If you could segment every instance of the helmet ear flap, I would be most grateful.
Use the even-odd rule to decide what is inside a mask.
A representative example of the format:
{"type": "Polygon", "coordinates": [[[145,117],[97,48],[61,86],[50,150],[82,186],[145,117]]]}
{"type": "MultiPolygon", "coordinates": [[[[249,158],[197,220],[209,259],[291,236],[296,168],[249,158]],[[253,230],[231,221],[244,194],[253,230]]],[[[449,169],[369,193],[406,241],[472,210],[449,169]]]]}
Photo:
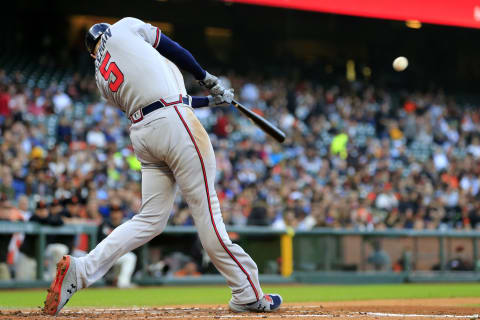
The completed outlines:
{"type": "Polygon", "coordinates": [[[90,54],[93,54],[96,45],[105,31],[110,27],[110,24],[106,23],[99,23],[94,25],[86,32],[85,39],[85,43],[87,50],[90,54]]]}

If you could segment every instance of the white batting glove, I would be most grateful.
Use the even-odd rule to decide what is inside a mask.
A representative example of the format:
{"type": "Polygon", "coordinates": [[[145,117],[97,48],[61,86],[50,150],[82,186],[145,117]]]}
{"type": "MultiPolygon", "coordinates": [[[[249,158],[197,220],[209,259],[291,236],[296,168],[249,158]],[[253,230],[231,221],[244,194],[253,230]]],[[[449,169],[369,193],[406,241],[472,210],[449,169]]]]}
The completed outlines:
{"type": "Polygon", "coordinates": [[[226,90],[226,89],[223,85],[219,84],[218,84],[213,87],[209,89],[210,93],[214,96],[219,95],[223,95],[226,90]]]}
{"type": "Polygon", "coordinates": [[[218,79],[217,77],[206,72],[206,75],[204,79],[203,80],[199,80],[199,83],[202,87],[203,86],[210,90],[212,88],[219,84],[218,79]]]}
{"type": "Polygon", "coordinates": [[[234,91],[233,87],[228,89],[223,89],[223,91],[218,94],[216,94],[208,96],[209,100],[209,106],[229,105],[231,104],[233,99],[234,99],[234,91]]]}

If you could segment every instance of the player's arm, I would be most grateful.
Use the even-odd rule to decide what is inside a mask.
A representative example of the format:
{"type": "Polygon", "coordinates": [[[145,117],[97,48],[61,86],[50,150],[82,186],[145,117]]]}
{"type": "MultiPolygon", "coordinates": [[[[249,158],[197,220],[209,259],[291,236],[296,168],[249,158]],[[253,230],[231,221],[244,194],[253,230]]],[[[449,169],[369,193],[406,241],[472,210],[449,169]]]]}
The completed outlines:
{"type": "Polygon", "coordinates": [[[213,87],[218,84],[218,78],[210,74],[204,70],[189,51],[184,48],[164,34],[161,34],[159,42],[156,48],[159,52],[161,54],[182,69],[187,71],[193,75],[196,80],[203,82],[202,85],[205,85],[209,89],[213,87]]]}
{"type": "Polygon", "coordinates": [[[205,85],[210,88],[218,84],[218,80],[217,77],[211,75],[202,68],[190,52],[161,32],[159,28],[155,27],[136,18],[129,17],[121,20],[130,25],[131,30],[135,32],[154,48],[162,55],[174,63],[180,68],[190,73],[199,81],[203,81],[207,82],[205,85]]]}
{"type": "Polygon", "coordinates": [[[189,72],[206,87],[209,88],[212,95],[205,97],[192,97],[192,108],[198,108],[208,106],[213,106],[231,103],[234,97],[233,93],[233,89],[227,89],[220,85],[217,78],[211,75],[202,68],[190,52],[162,33],[160,40],[156,49],[165,57],[181,68],[189,72]]]}
{"type": "Polygon", "coordinates": [[[206,97],[192,97],[192,107],[196,108],[220,105],[227,103],[229,105],[234,97],[233,93],[233,89],[226,89],[218,82],[218,78],[210,74],[203,69],[190,52],[161,32],[160,29],[135,18],[125,18],[131,21],[134,26],[134,30],[147,42],[151,45],[162,55],[174,63],[180,68],[192,74],[201,84],[210,90],[211,95],[206,97]]]}
{"type": "Polygon", "coordinates": [[[213,97],[211,96],[191,96],[191,104],[192,108],[200,108],[208,106],[210,106],[211,102],[212,99],[213,101],[213,97]]]}

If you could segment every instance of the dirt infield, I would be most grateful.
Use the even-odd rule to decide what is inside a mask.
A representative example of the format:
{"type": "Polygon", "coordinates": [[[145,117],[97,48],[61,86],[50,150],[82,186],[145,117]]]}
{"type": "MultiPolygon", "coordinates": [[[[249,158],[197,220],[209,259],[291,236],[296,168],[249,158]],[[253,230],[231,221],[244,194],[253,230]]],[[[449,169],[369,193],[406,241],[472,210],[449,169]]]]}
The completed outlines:
{"type": "MultiPolygon", "coordinates": [[[[447,299],[423,299],[401,300],[380,300],[291,304],[287,304],[278,312],[270,314],[238,314],[230,312],[224,305],[178,306],[151,308],[114,308],[104,309],[82,308],[66,308],[56,319],[60,320],[67,319],[292,319],[296,318],[303,319],[423,319],[480,319],[480,298],[451,298],[447,299]]],[[[18,319],[22,318],[35,319],[52,319],[52,317],[43,315],[39,310],[12,310],[0,310],[0,319],[18,319]]]]}

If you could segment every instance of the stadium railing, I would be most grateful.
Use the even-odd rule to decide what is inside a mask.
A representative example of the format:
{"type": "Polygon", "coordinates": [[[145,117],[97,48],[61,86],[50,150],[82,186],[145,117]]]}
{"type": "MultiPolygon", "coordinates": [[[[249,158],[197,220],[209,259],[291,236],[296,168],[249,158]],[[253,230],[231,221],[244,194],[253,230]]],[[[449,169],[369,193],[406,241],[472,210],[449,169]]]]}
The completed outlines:
{"type": "MultiPolygon", "coordinates": [[[[468,231],[410,230],[394,229],[366,231],[320,228],[307,231],[277,230],[267,227],[227,227],[230,236],[250,253],[257,263],[263,278],[270,282],[317,282],[325,283],[364,282],[451,281],[480,281],[479,231],[468,231]],[[392,257],[399,256],[406,246],[411,252],[411,261],[404,261],[402,270],[395,272],[390,270],[378,271],[367,268],[367,257],[372,251],[370,246],[376,239],[380,239],[392,257]],[[468,246],[467,251],[473,265],[470,272],[450,272],[447,266],[452,250],[452,241],[457,241],[463,248],[468,246]],[[410,269],[421,254],[438,263],[436,271],[425,270],[420,272],[410,269]]],[[[66,225],[59,227],[44,226],[34,223],[0,221],[0,234],[24,233],[36,235],[37,280],[24,282],[11,281],[0,281],[0,287],[42,287],[49,283],[42,279],[44,268],[44,253],[47,235],[71,235],[88,234],[90,251],[97,244],[97,226],[84,224],[66,225]]],[[[168,226],[157,241],[145,245],[138,250],[140,267],[143,275],[135,281],[141,284],[188,283],[216,283],[225,281],[218,275],[207,275],[195,280],[188,277],[184,279],[157,279],[148,275],[149,246],[154,246],[160,243],[172,247],[183,242],[186,249],[196,237],[196,229],[192,226],[168,226]]]]}
{"type": "Polygon", "coordinates": [[[48,235],[70,235],[87,234],[89,239],[89,248],[91,249],[96,246],[97,238],[97,232],[98,228],[96,225],[82,224],[73,224],[65,225],[60,227],[44,226],[36,223],[14,222],[0,221],[0,234],[12,234],[16,233],[31,234],[36,235],[35,256],[37,261],[36,268],[37,266],[36,274],[37,280],[41,280],[44,273],[44,264],[39,262],[44,262],[44,253],[46,245],[46,239],[48,235]]]}

